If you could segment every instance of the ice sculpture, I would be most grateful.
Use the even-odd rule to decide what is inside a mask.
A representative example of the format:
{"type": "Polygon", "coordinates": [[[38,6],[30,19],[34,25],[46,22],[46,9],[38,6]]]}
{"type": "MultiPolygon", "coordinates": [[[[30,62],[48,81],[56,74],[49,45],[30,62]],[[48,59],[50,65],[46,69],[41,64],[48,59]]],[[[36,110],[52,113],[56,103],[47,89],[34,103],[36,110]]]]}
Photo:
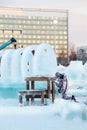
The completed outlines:
{"type": "Polygon", "coordinates": [[[35,54],[35,53],[37,46],[38,45],[32,45],[26,48],[25,49],[23,52],[22,58],[21,61],[21,69],[22,79],[24,79],[24,78],[32,75],[33,67],[32,63],[33,64],[32,62],[34,61],[32,61],[35,54]]]}
{"type": "Polygon", "coordinates": [[[11,81],[18,82],[20,82],[22,78],[21,69],[21,59],[23,52],[24,49],[22,48],[21,48],[14,50],[14,51],[12,55],[11,63],[10,67],[11,73],[11,81]]]}
{"type": "Polygon", "coordinates": [[[2,56],[1,63],[1,78],[2,80],[0,81],[9,81],[11,77],[11,67],[12,53],[15,51],[13,50],[6,50],[2,56]]]}
{"type": "Polygon", "coordinates": [[[84,77],[82,76],[83,70],[83,66],[81,61],[71,61],[70,64],[66,69],[66,73],[68,77],[69,78],[73,80],[75,80],[82,79],[84,77]]]}
{"type": "Polygon", "coordinates": [[[24,80],[26,77],[39,75],[40,76],[54,76],[57,70],[57,67],[56,56],[53,49],[52,48],[49,44],[42,44],[38,45],[32,45],[28,47],[24,48],[20,48],[15,50],[15,49],[5,51],[3,55],[2,54],[1,65],[1,76],[0,80],[4,82],[24,82],[24,80]]]}
{"type": "Polygon", "coordinates": [[[33,74],[36,75],[42,75],[46,76],[46,75],[50,76],[54,76],[57,70],[57,67],[56,56],[53,49],[52,48],[49,44],[42,44],[40,45],[39,45],[37,50],[35,51],[35,55],[33,59],[33,74]]]}

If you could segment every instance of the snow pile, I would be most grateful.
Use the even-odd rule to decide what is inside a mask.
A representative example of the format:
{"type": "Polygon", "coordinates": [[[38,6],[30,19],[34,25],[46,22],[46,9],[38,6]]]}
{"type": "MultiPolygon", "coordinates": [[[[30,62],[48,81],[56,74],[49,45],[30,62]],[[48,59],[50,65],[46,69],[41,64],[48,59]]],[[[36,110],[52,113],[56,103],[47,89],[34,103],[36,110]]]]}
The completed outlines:
{"type": "Polygon", "coordinates": [[[59,99],[55,101],[54,109],[55,115],[57,115],[65,119],[66,119],[70,120],[76,118],[74,119],[79,118],[83,120],[87,120],[87,106],[84,104],[76,103],[72,101],[68,101],[67,99],[67,101],[62,99],[59,99]]]}
{"type": "Polygon", "coordinates": [[[62,99],[57,99],[54,104],[50,104],[46,106],[25,106],[27,107],[12,106],[0,107],[0,129],[3,130],[29,130],[27,129],[34,130],[69,130],[87,130],[87,109],[86,105],[76,103],[67,101],[62,99]]]}
{"type": "Polygon", "coordinates": [[[71,61],[70,64],[66,69],[66,73],[68,77],[68,79],[73,80],[82,80],[83,78],[82,74],[83,72],[83,66],[81,61],[71,61]]]}

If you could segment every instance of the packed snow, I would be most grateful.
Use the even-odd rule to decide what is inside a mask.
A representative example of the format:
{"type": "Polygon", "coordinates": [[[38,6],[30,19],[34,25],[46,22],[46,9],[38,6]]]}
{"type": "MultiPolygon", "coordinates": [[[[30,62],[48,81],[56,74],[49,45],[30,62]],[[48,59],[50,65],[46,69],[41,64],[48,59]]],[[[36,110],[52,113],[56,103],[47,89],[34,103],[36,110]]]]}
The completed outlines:
{"type": "Polygon", "coordinates": [[[46,106],[38,106],[40,105],[32,106],[34,105],[20,107],[19,105],[17,106],[1,106],[0,109],[0,129],[3,130],[28,130],[26,129],[35,130],[59,130],[57,129],[64,130],[87,130],[87,106],[83,104],[78,104],[73,102],[62,100],[64,99],[56,99],[54,104],[50,104],[46,106]]]}

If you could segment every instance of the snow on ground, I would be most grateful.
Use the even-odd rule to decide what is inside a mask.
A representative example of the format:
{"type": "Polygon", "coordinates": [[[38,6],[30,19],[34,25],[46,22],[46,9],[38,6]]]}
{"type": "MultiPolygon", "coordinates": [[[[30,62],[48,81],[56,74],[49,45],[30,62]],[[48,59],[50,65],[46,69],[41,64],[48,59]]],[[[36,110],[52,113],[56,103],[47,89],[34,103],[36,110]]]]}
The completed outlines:
{"type": "Polygon", "coordinates": [[[81,103],[76,103],[72,101],[66,100],[61,99],[60,95],[56,94],[56,98],[54,104],[52,104],[51,100],[47,100],[48,105],[42,106],[41,106],[40,102],[39,104],[37,100],[35,104],[24,105],[22,106],[19,105],[18,98],[8,99],[10,98],[0,98],[0,130],[87,130],[87,105],[83,103],[83,101],[81,100],[87,101],[87,99],[86,94],[87,96],[86,85],[87,87],[86,76],[85,79],[82,75],[83,73],[82,71],[84,70],[81,70],[81,74],[79,69],[80,67],[81,69],[79,62],[78,65],[77,64],[78,71],[75,67],[75,70],[74,67],[76,63],[74,62],[75,64],[72,64],[72,67],[67,68],[62,66],[59,66],[58,69],[59,72],[63,72],[67,74],[68,77],[69,75],[70,82],[68,83],[71,83],[69,87],[68,94],[73,95],[71,94],[75,94],[76,95],[76,99],[81,103]],[[80,73],[80,76],[77,75],[80,73]],[[73,76],[75,76],[74,78],[73,80],[73,76]],[[85,99],[84,97],[85,95],[85,99]],[[79,67],[78,66],[79,64],[79,67]],[[72,68],[73,67],[73,70],[72,68]]]}
{"type": "Polygon", "coordinates": [[[23,107],[17,106],[9,106],[5,107],[1,106],[0,109],[0,129],[3,130],[29,130],[27,129],[34,130],[69,130],[87,130],[87,107],[86,105],[72,102],[69,101],[69,102],[62,99],[56,99],[54,104],[50,104],[46,106],[41,106],[35,105],[37,106],[21,106],[23,107]]]}

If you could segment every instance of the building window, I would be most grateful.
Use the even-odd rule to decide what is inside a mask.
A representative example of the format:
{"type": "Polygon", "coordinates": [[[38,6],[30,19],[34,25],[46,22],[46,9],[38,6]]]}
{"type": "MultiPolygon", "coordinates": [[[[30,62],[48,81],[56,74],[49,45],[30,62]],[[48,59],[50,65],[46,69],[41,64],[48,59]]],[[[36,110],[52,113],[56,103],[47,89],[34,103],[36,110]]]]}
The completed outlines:
{"type": "Polygon", "coordinates": [[[29,35],[28,38],[31,38],[31,35],[29,35]]]}
{"type": "Polygon", "coordinates": [[[0,43],[4,42],[2,41],[4,40],[0,39],[0,43]]]}
{"type": "Polygon", "coordinates": [[[58,37],[61,39],[63,39],[63,36],[58,37]]]}
{"type": "Polygon", "coordinates": [[[64,39],[67,39],[67,36],[64,36],[64,39]]]}
{"type": "Polygon", "coordinates": [[[62,32],[65,34],[67,34],[67,31],[62,32]]]}
{"type": "Polygon", "coordinates": [[[37,38],[40,39],[42,37],[38,35],[37,38]]]}
{"type": "Polygon", "coordinates": [[[67,58],[67,55],[64,55],[65,58],[67,58]]]}
{"type": "Polygon", "coordinates": [[[37,43],[40,43],[40,40],[38,40],[37,43]]]}
{"type": "Polygon", "coordinates": [[[64,41],[59,41],[60,44],[64,43],[62,42],[64,41]]]}
{"type": "Polygon", "coordinates": [[[0,37],[3,37],[5,35],[1,34],[0,37]]]}
{"type": "Polygon", "coordinates": [[[8,36],[9,35],[5,35],[6,39],[8,36]]]}
{"type": "Polygon", "coordinates": [[[65,44],[64,48],[67,49],[67,46],[65,44]]]}
{"type": "Polygon", "coordinates": [[[53,45],[54,41],[53,40],[50,41],[53,45]]]}
{"type": "Polygon", "coordinates": [[[23,40],[24,43],[26,43],[26,40],[23,40]]]}
{"type": "Polygon", "coordinates": [[[67,44],[67,41],[62,42],[65,44],[67,44]]]}
{"type": "Polygon", "coordinates": [[[49,37],[51,36],[47,36],[47,39],[51,38],[49,37]]]}
{"type": "Polygon", "coordinates": [[[65,51],[64,49],[64,53],[67,53],[66,49],[65,51]]]}

